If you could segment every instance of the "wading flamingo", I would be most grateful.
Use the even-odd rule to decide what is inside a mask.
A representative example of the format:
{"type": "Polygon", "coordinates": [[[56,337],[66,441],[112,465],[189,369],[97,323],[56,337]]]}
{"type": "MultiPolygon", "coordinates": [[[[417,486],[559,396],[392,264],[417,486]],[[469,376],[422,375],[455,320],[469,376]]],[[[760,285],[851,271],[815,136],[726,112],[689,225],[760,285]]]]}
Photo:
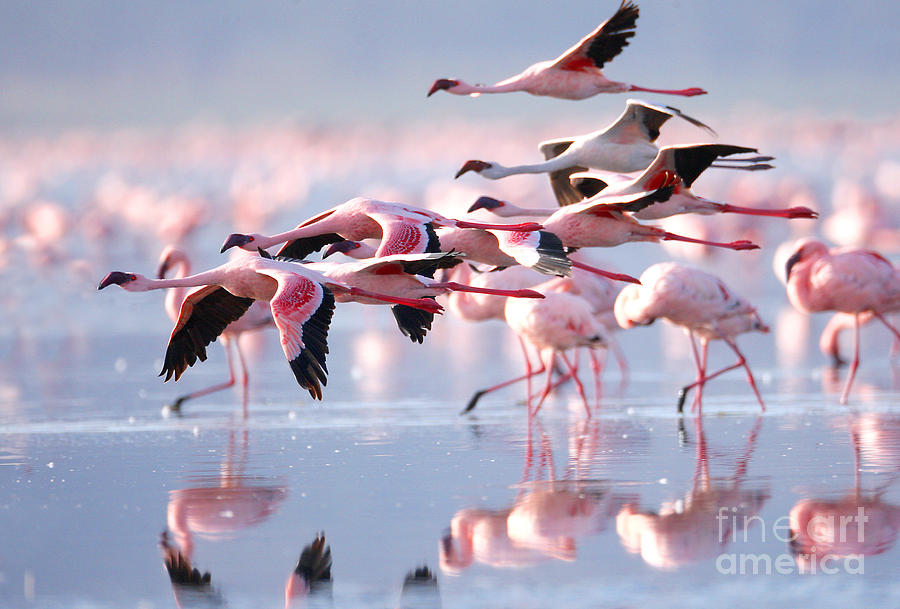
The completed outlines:
{"type": "MultiPolygon", "coordinates": [[[[236,352],[240,368],[244,415],[247,416],[248,392],[248,373],[244,356],[240,344],[240,336],[244,333],[270,326],[274,323],[269,304],[262,301],[254,301],[246,313],[237,320],[225,327],[220,336],[225,353],[229,372],[228,381],[179,397],[169,407],[178,412],[185,401],[223,390],[234,385],[236,381],[232,357],[232,343],[236,352]]],[[[177,278],[183,278],[191,274],[191,261],[184,251],[174,246],[167,246],[160,255],[157,279],[164,279],[169,271],[174,269],[177,278]]],[[[182,304],[185,299],[186,287],[170,288],[166,293],[165,310],[174,323],[178,320],[182,304]]]]}
{"type": "Polygon", "coordinates": [[[403,304],[438,313],[442,308],[432,299],[411,300],[373,293],[332,280],[299,264],[252,256],[242,256],[210,270],[179,279],[151,279],[136,273],[112,271],[99,283],[98,290],[114,284],[128,291],[136,292],[179,287],[202,287],[186,296],[169,341],[161,373],[167,381],[173,377],[177,381],[186,369],[199,359],[205,362],[207,345],[218,337],[229,324],[239,319],[256,300],[268,301],[281,338],[282,348],[298,383],[315,399],[322,399],[322,386],[327,383],[325,357],[328,352],[327,334],[334,308],[335,294],[353,296],[366,302],[370,299],[397,304],[403,304]]]}
{"type": "Polygon", "coordinates": [[[619,54],[634,34],[639,11],[638,6],[629,0],[623,0],[615,14],[555,60],[536,63],[519,74],[492,85],[471,85],[460,80],[443,78],[435,81],[429,91],[428,96],[441,90],[458,95],[478,95],[482,93],[500,93],[524,91],[533,95],[546,96],[575,100],[585,99],[600,93],[614,93],[637,91],[685,96],[705,95],[705,90],[696,87],[678,90],[651,89],[607,79],[601,71],[604,65],[619,54]]]}
{"type": "Polygon", "coordinates": [[[788,298],[796,309],[805,313],[831,311],[852,314],[854,318],[854,353],[840,400],[841,404],[846,404],[859,363],[859,329],[867,315],[872,315],[884,324],[893,334],[896,339],[900,339],[900,333],[883,315],[900,310],[900,275],[891,263],[877,252],[859,249],[843,249],[829,250],[824,243],[811,239],[803,239],[796,244],[793,253],[786,262],[785,271],[788,298]]]}
{"type": "Polygon", "coordinates": [[[702,415],[702,391],[706,382],[732,369],[743,367],[747,374],[747,379],[763,410],[765,408],[752,373],[735,341],[737,335],[751,331],[768,332],[768,328],[760,319],[755,308],[731,290],[717,277],[703,271],[670,262],[654,264],[641,274],[641,286],[626,286],[618,296],[615,305],[615,316],[621,327],[630,328],[639,325],[649,325],[660,317],[684,328],[689,335],[698,373],[697,380],[681,389],[678,400],[678,412],[682,411],[685,398],[692,388],[697,388],[693,406],[702,415]],[[707,375],[706,366],[708,343],[713,339],[722,339],[738,357],[738,362],[707,375]],[[698,354],[696,337],[700,340],[701,350],[698,354]]]}

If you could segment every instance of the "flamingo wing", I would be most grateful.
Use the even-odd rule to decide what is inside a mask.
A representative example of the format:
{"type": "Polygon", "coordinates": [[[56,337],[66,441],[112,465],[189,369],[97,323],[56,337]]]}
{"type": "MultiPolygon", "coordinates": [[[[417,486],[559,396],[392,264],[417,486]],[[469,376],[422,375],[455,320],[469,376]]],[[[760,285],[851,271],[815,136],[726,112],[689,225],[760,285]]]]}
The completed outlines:
{"type": "Polygon", "coordinates": [[[721,144],[704,144],[692,146],[673,147],[674,163],[674,168],[687,189],[703,171],[709,167],[717,158],[739,153],[758,152],[755,148],[721,144]]]}
{"type": "MultiPolygon", "coordinates": [[[[605,195],[602,191],[597,195],[576,205],[570,206],[567,210],[572,209],[571,213],[585,213],[602,215],[611,212],[637,212],[655,203],[668,200],[676,187],[671,178],[667,182],[655,189],[631,194],[622,194],[605,195]]],[[[677,180],[673,173],[669,173],[673,178],[677,180]]]]}
{"type": "Polygon", "coordinates": [[[629,39],[635,34],[636,22],[639,15],[639,8],[629,0],[623,0],[620,6],[614,15],[564,53],[553,62],[553,67],[568,70],[581,70],[587,68],[594,68],[599,69],[619,54],[629,43],[629,39]]]}
{"type": "MultiPolygon", "coordinates": [[[[586,167],[575,165],[548,173],[552,189],[559,205],[564,206],[579,202],[584,198],[571,186],[569,179],[572,173],[587,171],[586,167]]],[[[572,138],[543,141],[538,146],[546,161],[558,157],[571,147],[574,142],[572,138]]]]}
{"type": "Polygon", "coordinates": [[[278,288],[270,303],[275,324],[279,331],[282,347],[296,380],[315,399],[322,399],[322,386],[327,384],[326,354],[328,353],[327,336],[335,305],[333,294],[323,285],[295,273],[274,269],[261,269],[257,271],[270,276],[278,281],[278,288]]]}
{"type": "Polygon", "coordinates": [[[160,376],[165,375],[165,382],[174,377],[176,382],[187,368],[193,365],[199,357],[200,361],[206,361],[206,346],[215,340],[229,324],[239,319],[251,306],[253,299],[235,296],[220,286],[204,286],[188,294],[183,302],[168,344],[160,376]]]}
{"type": "Polygon", "coordinates": [[[436,270],[454,267],[462,261],[463,254],[459,252],[436,252],[434,253],[412,254],[399,254],[368,259],[357,263],[360,269],[376,274],[400,272],[412,275],[423,275],[432,278],[436,270]]]}
{"type": "Polygon", "coordinates": [[[672,116],[677,116],[695,126],[705,129],[713,135],[718,135],[712,128],[698,120],[685,114],[678,109],[671,106],[657,106],[637,99],[628,99],[627,106],[632,112],[623,114],[619,121],[610,127],[610,132],[617,126],[632,120],[636,121],[649,142],[655,142],[660,133],[660,129],[672,116]]]}
{"type": "Polygon", "coordinates": [[[378,212],[368,215],[382,227],[382,239],[375,256],[385,256],[399,254],[433,253],[440,252],[440,242],[432,223],[378,212]]]}
{"type": "Polygon", "coordinates": [[[343,237],[335,233],[328,233],[320,235],[296,239],[286,242],[276,254],[276,256],[299,260],[303,260],[312,253],[318,251],[323,247],[330,244],[344,241],[343,237]]]}
{"type": "Polygon", "coordinates": [[[566,254],[562,242],[556,234],[545,230],[528,232],[508,231],[490,231],[497,239],[501,251],[512,257],[520,264],[531,268],[541,273],[549,275],[566,276],[571,275],[572,264],[566,254]]]}

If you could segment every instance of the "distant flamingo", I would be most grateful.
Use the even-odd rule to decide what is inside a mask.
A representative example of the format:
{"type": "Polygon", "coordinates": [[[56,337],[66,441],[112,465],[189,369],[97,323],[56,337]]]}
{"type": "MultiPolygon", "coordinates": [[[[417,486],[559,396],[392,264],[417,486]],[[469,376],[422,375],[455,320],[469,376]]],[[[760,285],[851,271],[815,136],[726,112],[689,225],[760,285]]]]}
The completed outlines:
{"type": "MultiPolygon", "coordinates": [[[[240,344],[240,336],[244,333],[268,326],[274,323],[269,305],[262,301],[254,301],[245,314],[224,328],[220,336],[227,360],[229,375],[228,381],[177,398],[171,405],[172,410],[178,411],[185,401],[228,388],[235,384],[231,344],[237,353],[241,372],[241,381],[244,415],[247,416],[248,390],[248,374],[245,360],[240,344]]],[[[176,277],[183,278],[191,274],[190,260],[184,251],[173,246],[168,246],[161,253],[157,275],[157,279],[164,279],[169,270],[176,269],[176,277]]],[[[166,293],[165,304],[166,312],[174,323],[178,320],[182,304],[185,299],[186,287],[170,288],[166,293]]]]}
{"type": "Polygon", "coordinates": [[[615,14],[571,48],[554,60],[539,62],[525,69],[522,73],[492,85],[471,85],[456,79],[437,79],[429,91],[429,96],[440,90],[459,95],[524,91],[534,95],[547,96],[575,100],[584,99],[600,93],[617,93],[631,91],[639,91],[686,96],[706,94],[705,90],[698,88],[675,90],[650,89],[630,84],[608,80],[601,70],[604,65],[619,54],[634,34],[635,26],[639,13],[638,7],[629,0],[623,0],[615,14]]]}
{"type": "MultiPolygon", "coordinates": [[[[666,231],[658,227],[643,225],[624,213],[638,211],[667,198],[678,179],[672,172],[666,178],[667,182],[661,182],[653,192],[634,194],[629,197],[619,196],[605,197],[602,192],[586,201],[557,209],[542,222],[545,230],[557,235],[566,247],[612,247],[634,241],[645,241],[658,242],[670,240],[694,243],[736,250],[758,249],[757,245],[745,240],[723,243],[691,238],[666,231]]],[[[478,209],[486,209],[500,215],[518,215],[529,211],[483,195],[468,209],[470,213],[478,209]]]]}
{"type": "Polygon", "coordinates": [[[859,328],[866,314],[871,314],[884,324],[900,340],[900,333],[883,315],[900,309],[900,275],[890,262],[875,251],[856,249],[829,250],[822,242],[805,238],[796,244],[794,252],[786,262],[785,272],[789,301],[801,312],[809,313],[825,311],[837,311],[854,315],[854,353],[845,385],[840,398],[842,404],[846,403],[859,363],[859,328]]]}
{"type": "Polygon", "coordinates": [[[636,325],[649,325],[660,317],[684,328],[690,337],[698,375],[696,381],[682,388],[678,402],[678,412],[682,411],[684,401],[691,388],[698,388],[693,405],[702,415],[702,391],[706,382],[732,369],[743,367],[746,371],[748,381],[763,409],[765,408],[751,371],[735,341],[737,335],[751,331],[768,332],[768,327],[762,323],[754,307],[733,292],[718,278],[708,273],[674,263],[669,262],[652,265],[641,274],[641,286],[626,286],[618,296],[615,305],[615,315],[621,327],[630,328],[636,325]],[[738,357],[738,362],[710,374],[706,372],[708,342],[714,339],[722,339],[738,357]],[[702,354],[697,351],[695,336],[699,337],[702,354]]]}
{"type": "Polygon", "coordinates": [[[281,243],[288,242],[277,254],[301,260],[328,244],[346,240],[360,240],[370,238],[380,238],[381,242],[376,255],[410,254],[441,251],[434,228],[438,226],[490,229],[509,231],[532,231],[541,229],[540,225],[533,222],[515,225],[487,224],[451,219],[425,209],[368,198],[357,197],[303,222],[295,229],[270,236],[255,234],[246,235],[237,233],[228,236],[222,248],[222,252],[236,246],[255,252],[259,248],[265,249],[281,243]]]}
{"type": "Polygon", "coordinates": [[[568,180],[571,174],[592,169],[618,173],[629,173],[646,169],[656,156],[659,148],[655,144],[661,126],[674,115],[715,134],[711,128],[669,106],[656,106],[639,100],[629,99],[623,112],[612,124],[601,130],[582,135],[545,141],[538,145],[546,160],[542,163],[505,167],[493,161],[468,160],[456,174],[456,179],[471,170],[488,179],[498,179],[511,175],[537,173],[548,173],[553,191],[560,205],[567,205],[579,202],[584,198],[568,180]]]}
{"type": "Polygon", "coordinates": [[[268,301],[281,338],[282,347],[297,381],[315,399],[322,399],[322,385],[326,384],[327,334],[334,308],[335,294],[412,306],[431,312],[439,312],[442,308],[431,299],[414,300],[392,297],[345,285],[297,264],[252,256],[242,256],[213,269],[194,275],[177,279],[150,279],[139,274],[116,271],[111,272],[99,283],[98,290],[115,283],[127,291],[137,292],[178,287],[203,287],[186,296],[170,339],[161,373],[167,381],[173,377],[177,381],[186,369],[199,359],[205,362],[206,348],[228,325],[241,317],[250,307],[254,300],[268,301]]]}

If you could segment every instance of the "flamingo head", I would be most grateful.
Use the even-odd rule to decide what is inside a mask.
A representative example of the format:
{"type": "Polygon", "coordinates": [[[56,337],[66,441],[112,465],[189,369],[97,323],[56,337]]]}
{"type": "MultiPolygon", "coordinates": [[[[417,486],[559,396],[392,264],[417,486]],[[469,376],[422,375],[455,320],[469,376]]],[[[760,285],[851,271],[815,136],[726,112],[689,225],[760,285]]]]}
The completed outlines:
{"type": "Polygon", "coordinates": [[[489,162],[478,160],[467,160],[454,177],[458,178],[469,171],[472,171],[479,174],[486,169],[489,169],[494,166],[489,162]]]}
{"type": "Polygon", "coordinates": [[[328,257],[333,254],[339,252],[351,257],[353,252],[361,247],[362,243],[356,241],[346,240],[331,244],[323,254],[323,259],[328,257]]]}
{"type": "Polygon", "coordinates": [[[187,262],[187,255],[181,250],[173,246],[167,246],[160,255],[159,263],[156,274],[156,279],[164,279],[167,273],[177,264],[187,262]]]}
{"type": "Polygon", "coordinates": [[[256,234],[247,234],[233,233],[227,237],[220,251],[221,254],[233,247],[239,247],[244,250],[256,252],[258,247],[262,247],[262,235],[256,234]]]}
{"type": "Polygon", "coordinates": [[[458,80],[441,78],[436,80],[432,85],[427,95],[429,97],[436,92],[442,90],[447,90],[457,86],[460,84],[458,80]]]}
{"type": "Polygon", "coordinates": [[[503,201],[486,196],[481,196],[468,208],[468,213],[471,213],[479,209],[485,209],[496,213],[496,210],[505,206],[507,204],[503,201]]]}
{"type": "Polygon", "coordinates": [[[128,291],[146,291],[149,287],[149,280],[144,276],[139,274],[117,271],[112,271],[105,276],[98,286],[99,291],[110,285],[116,284],[128,291]]]}
{"type": "Polygon", "coordinates": [[[791,272],[795,265],[805,260],[820,256],[827,253],[828,249],[826,245],[819,241],[811,239],[803,239],[796,244],[792,254],[787,260],[785,264],[785,280],[790,281],[791,272]]]}

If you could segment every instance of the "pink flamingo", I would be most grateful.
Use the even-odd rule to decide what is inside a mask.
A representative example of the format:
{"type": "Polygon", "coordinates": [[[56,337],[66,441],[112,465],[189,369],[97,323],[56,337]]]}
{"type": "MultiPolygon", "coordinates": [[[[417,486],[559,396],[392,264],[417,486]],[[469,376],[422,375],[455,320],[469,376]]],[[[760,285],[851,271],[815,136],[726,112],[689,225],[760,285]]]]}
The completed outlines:
{"type": "MultiPolygon", "coordinates": [[[[245,314],[224,328],[220,337],[225,352],[230,378],[225,382],[177,398],[170,407],[174,411],[179,411],[185,401],[213,393],[233,386],[236,380],[233,363],[231,345],[233,344],[238,357],[238,362],[240,366],[244,416],[247,417],[248,393],[248,373],[245,360],[240,344],[240,336],[244,333],[267,327],[274,323],[269,305],[262,301],[254,301],[245,314]]],[[[156,279],[163,279],[170,270],[175,269],[176,278],[183,278],[191,274],[190,260],[184,251],[174,246],[167,246],[161,254],[156,279]]],[[[177,322],[186,293],[186,287],[168,289],[165,300],[165,309],[172,321],[177,322]]]]}
{"type": "MultiPolygon", "coordinates": [[[[510,290],[473,286],[451,281],[440,282],[430,278],[437,269],[451,267],[460,263],[459,253],[429,253],[424,254],[377,257],[354,263],[317,262],[305,264],[306,268],[321,272],[324,276],[351,286],[407,299],[433,298],[439,295],[455,292],[465,292],[495,296],[523,298],[543,298],[542,294],[532,290],[524,289],[510,290]]],[[[414,342],[421,343],[433,320],[433,313],[395,304],[393,311],[401,331],[414,342]]],[[[342,297],[338,296],[336,301],[341,302],[342,297]]]]}
{"type": "Polygon", "coordinates": [[[536,63],[519,74],[492,85],[471,85],[457,79],[437,79],[429,91],[428,96],[440,90],[459,95],[524,91],[533,95],[547,96],[575,100],[584,99],[600,93],[617,93],[631,91],[639,91],[686,96],[706,94],[705,90],[696,87],[679,90],[650,89],[626,83],[611,81],[604,76],[602,67],[621,52],[635,32],[635,26],[639,13],[638,7],[629,0],[623,0],[615,14],[555,60],[536,63]]]}
{"type": "Polygon", "coordinates": [[[185,370],[199,359],[205,362],[207,345],[218,337],[227,326],[241,317],[255,300],[268,301],[281,338],[282,348],[298,383],[315,399],[322,399],[322,385],[326,384],[327,334],[334,308],[335,295],[352,296],[369,303],[370,299],[415,307],[434,313],[443,309],[432,299],[411,300],[371,292],[332,280],[299,264],[274,260],[256,256],[242,256],[210,270],[178,279],[150,279],[139,274],[117,271],[110,272],[99,284],[98,290],[114,284],[132,292],[181,287],[203,287],[188,294],[182,305],[179,317],[172,332],[160,376],[165,375],[165,382],[174,377],[176,382],[185,370]]]}
{"type": "Polygon", "coordinates": [[[673,116],[677,116],[716,135],[714,131],[706,125],[669,106],[656,106],[639,100],[629,99],[623,112],[612,124],[601,130],[583,135],[550,140],[539,143],[539,148],[546,160],[542,163],[506,167],[494,161],[468,160],[456,174],[456,179],[470,170],[492,180],[515,174],[548,173],[552,189],[560,205],[567,205],[579,202],[584,198],[570,183],[569,178],[573,173],[594,169],[618,173],[629,173],[645,169],[656,157],[658,149],[655,143],[662,125],[673,116]]]}
{"type": "MultiPolygon", "coordinates": [[[[641,224],[623,212],[635,211],[654,205],[656,201],[665,200],[678,178],[674,173],[670,173],[652,191],[624,196],[605,196],[603,192],[583,202],[558,208],[542,222],[545,230],[556,234],[566,247],[612,247],[634,241],[680,241],[738,250],[758,249],[759,246],[745,240],[741,240],[725,243],[695,239],[666,231],[660,228],[641,224]]],[[[482,196],[468,209],[470,213],[478,209],[486,209],[500,215],[521,215],[530,211],[490,197],[482,196]]]]}
{"type": "Polygon", "coordinates": [[[630,328],[636,325],[649,325],[660,317],[684,328],[690,337],[698,375],[696,381],[682,388],[678,400],[678,412],[682,411],[685,398],[690,389],[697,388],[693,406],[702,415],[702,390],[706,382],[737,367],[743,367],[747,374],[747,379],[764,411],[765,407],[746,359],[736,345],[735,336],[750,331],[768,332],[768,327],[762,323],[755,308],[732,291],[718,278],[708,273],[671,262],[654,264],[641,274],[641,286],[626,286],[618,296],[615,305],[615,315],[621,327],[630,328]],[[722,339],[738,357],[738,362],[710,374],[706,373],[708,342],[714,339],[722,339]],[[702,353],[698,353],[695,337],[699,337],[702,353]]]}
{"type": "Polygon", "coordinates": [[[900,339],[900,332],[885,318],[883,314],[900,310],[900,275],[891,263],[877,252],[859,249],[844,249],[830,250],[822,242],[806,238],[797,243],[793,253],[787,260],[785,270],[788,297],[795,308],[805,313],[836,311],[854,315],[854,353],[839,403],[846,404],[859,363],[859,328],[867,314],[874,316],[892,332],[895,338],[900,339]]]}
{"type": "Polygon", "coordinates": [[[515,225],[487,224],[451,219],[425,209],[368,198],[358,197],[337,206],[303,222],[297,228],[271,236],[256,234],[231,234],[226,240],[221,251],[237,246],[249,251],[255,251],[259,248],[265,249],[281,243],[288,242],[277,254],[301,260],[328,244],[346,240],[360,240],[370,238],[382,239],[376,255],[411,254],[440,251],[440,244],[433,228],[437,226],[490,229],[506,231],[538,231],[542,226],[532,222],[515,225]]]}

